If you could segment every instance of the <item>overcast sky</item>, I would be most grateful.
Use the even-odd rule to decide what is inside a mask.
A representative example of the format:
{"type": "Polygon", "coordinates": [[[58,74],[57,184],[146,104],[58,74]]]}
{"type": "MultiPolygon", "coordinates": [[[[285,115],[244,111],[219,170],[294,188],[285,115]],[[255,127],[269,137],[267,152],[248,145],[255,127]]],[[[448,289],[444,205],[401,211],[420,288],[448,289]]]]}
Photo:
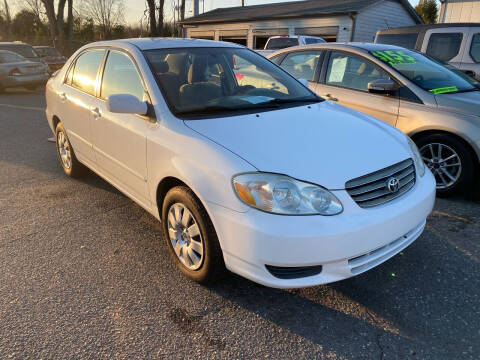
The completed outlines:
{"type": "MultiPolygon", "coordinates": [[[[126,0],[126,19],[128,23],[135,24],[139,24],[145,10],[145,0],[126,0]]],[[[200,12],[207,11],[220,7],[241,6],[241,0],[199,0],[200,4],[200,12]]],[[[250,5],[285,2],[286,0],[281,1],[277,0],[245,0],[245,5],[250,5]]],[[[186,0],[186,12],[185,16],[188,17],[193,16],[193,0],[186,0]]],[[[167,10],[167,16],[173,17],[171,7],[167,10]]],[[[409,0],[414,7],[418,2],[418,0],[409,0]]],[[[165,3],[168,4],[173,3],[173,0],[166,0],[165,3]]],[[[144,21],[146,21],[147,17],[144,17],[144,21]]]]}

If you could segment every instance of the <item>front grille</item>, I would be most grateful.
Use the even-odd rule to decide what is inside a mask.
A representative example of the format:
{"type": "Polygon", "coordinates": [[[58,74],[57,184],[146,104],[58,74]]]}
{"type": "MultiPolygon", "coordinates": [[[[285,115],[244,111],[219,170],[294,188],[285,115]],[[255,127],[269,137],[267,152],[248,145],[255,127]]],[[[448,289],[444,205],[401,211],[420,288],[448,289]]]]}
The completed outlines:
{"type": "Polygon", "coordinates": [[[414,186],[416,177],[414,164],[412,159],[408,159],[401,162],[378,171],[348,181],[345,185],[347,191],[356,203],[363,208],[368,208],[386,203],[406,193],[414,186]],[[387,181],[392,178],[395,178],[399,180],[398,190],[394,192],[390,191],[387,186],[387,181]]]}
{"type": "Polygon", "coordinates": [[[317,275],[321,273],[322,269],[321,265],[314,266],[292,267],[280,267],[268,265],[265,265],[268,271],[274,276],[281,279],[291,279],[302,278],[317,275]]]}

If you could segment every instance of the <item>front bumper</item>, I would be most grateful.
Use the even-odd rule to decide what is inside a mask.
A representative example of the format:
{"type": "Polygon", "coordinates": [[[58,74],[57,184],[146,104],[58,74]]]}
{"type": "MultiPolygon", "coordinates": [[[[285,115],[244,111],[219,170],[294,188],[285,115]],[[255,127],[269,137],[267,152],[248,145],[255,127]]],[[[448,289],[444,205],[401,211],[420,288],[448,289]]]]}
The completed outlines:
{"type": "Polygon", "coordinates": [[[414,187],[406,194],[388,203],[368,209],[361,209],[344,190],[333,191],[344,207],[344,213],[334,216],[285,216],[269,214],[252,209],[244,213],[228,210],[218,205],[209,203],[208,208],[222,247],[225,263],[229,270],[261,284],[268,286],[282,288],[293,288],[310,286],[333,282],[357,275],[378,265],[398,253],[419,237],[424,228],[426,219],[433,207],[435,198],[435,181],[430,172],[426,171],[425,177],[418,179],[414,187]],[[322,266],[321,272],[311,276],[286,279],[275,276],[267,270],[266,265],[276,267],[291,267],[322,266]]]}
{"type": "Polygon", "coordinates": [[[3,87],[20,87],[34,85],[41,85],[46,83],[50,76],[48,73],[42,73],[40,74],[28,75],[10,76],[6,76],[2,82],[3,87]]]}

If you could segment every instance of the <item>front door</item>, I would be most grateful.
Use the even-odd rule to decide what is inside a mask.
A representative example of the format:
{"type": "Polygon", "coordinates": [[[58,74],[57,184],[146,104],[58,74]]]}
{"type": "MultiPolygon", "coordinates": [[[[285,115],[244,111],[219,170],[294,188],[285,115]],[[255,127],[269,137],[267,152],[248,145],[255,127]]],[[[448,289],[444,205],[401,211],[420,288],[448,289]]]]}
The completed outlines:
{"type": "Polygon", "coordinates": [[[106,105],[107,97],[114,94],[131,94],[143,101],[145,92],[141,78],[134,63],[128,55],[119,51],[112,50],[108,53],[103,73],[99,95],[93,110],[92,130],[93,146],[98,167],[111,181],[141,204],[149,207],[147,180],[146,155],[146,134],[152,123],[146,118],[133,114],[122,114],[109,112],[106,105]]]}
{"type": "Polygon", "coordinates": [[[399,105],[399,98],[395,96],[368,93],[368,83],[377,79],[390,79],[390,77],[385,71],[369,60],[361,56],[341,51],[331,51],[327,64],[325,79],[317,84],[315,90],[319,95],[326,99],[354,109],[366,114],[370,115],[391,125],[395,126],[398,117],[399,105]]]}

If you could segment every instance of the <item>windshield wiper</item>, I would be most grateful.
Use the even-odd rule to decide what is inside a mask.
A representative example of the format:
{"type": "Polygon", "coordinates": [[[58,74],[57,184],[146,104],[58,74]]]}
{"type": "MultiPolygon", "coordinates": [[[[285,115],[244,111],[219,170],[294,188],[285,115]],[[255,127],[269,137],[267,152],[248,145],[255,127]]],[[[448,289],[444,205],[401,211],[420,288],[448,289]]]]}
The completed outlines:
{"type": "Polygon", "coordinates": [[[264,102],[258,104],[256,105],[271,104],[281,104],[298,103],[302,103],[321,102],[325,100],[317,96],[316,98],[308,97],[310,98],[299,98],[287,99],[277,98],[264,102]]]}
{"type": "Polygon", "coordinates": [[[480,91],[480,88],[477,88],[476,87],[469,89],[459,90],[453,93],[463,93],[476,91],[480,91]]]}
{"type": "Polygon", "coordinates": [[[247,105],[235,106],[223,106],[217,105],[204,107],[204,108],[188,110],[184,111],[177,112],[176,115],[182,115],[180,116],[190,115],[194,115],[211,114],[225,112],[240,111],[252,109],[256,108],[260,105],[266,104],[268,108],[269,107],[277,108],[278,104],[266,102],[268,103],[251,104],[247,105]]]}

